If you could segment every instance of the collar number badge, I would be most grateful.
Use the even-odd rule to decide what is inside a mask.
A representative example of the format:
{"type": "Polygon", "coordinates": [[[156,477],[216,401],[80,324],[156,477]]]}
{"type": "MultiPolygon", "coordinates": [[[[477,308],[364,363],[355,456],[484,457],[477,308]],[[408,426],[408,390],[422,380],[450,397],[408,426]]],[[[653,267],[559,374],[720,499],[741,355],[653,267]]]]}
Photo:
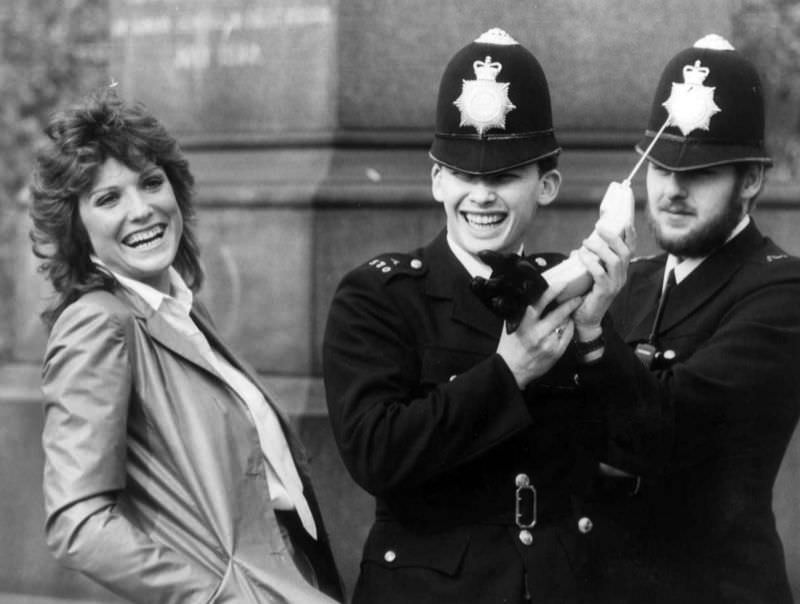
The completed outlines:
{"type": "Polygon", "coordinates": [[[680,129],[685,137],[696,129],[708,130],[711,117],[722,110],[714,103],[714,95],[715,87],[707,87],[703,83],[709,73],[709,68],[702,65],[697,59],[693,65],[685,65],[683,69],[684,84],[673,82],[670,96],[663,104],[670,116],[670,123],[680,129]]]}
{"type": "Polygon", "coordinates": [[[473,64],[476,80],[462,80],[463,84],[461,95],[453,102],[461,112],[460,126],[473,126],[481,137],[490,128],[505,129],[505,123],[506,115],[516,107],[510,100],[508,95],[509,83],[495,81],[502,68],[501,62],[492,62],[491,56],[487,56],[484,61],[476,60],[473,64]]]}

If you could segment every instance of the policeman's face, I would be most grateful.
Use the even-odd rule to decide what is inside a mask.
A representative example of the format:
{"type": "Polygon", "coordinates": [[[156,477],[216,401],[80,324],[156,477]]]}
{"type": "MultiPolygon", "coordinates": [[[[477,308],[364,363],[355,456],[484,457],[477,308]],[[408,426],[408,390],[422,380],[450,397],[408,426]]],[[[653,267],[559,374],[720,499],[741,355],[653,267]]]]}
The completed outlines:
{"type": "Polygon", "coordinates": [[[655,238],[660,247],[666,251],[681,257],[702,257],[722,245],[744,215],[746,207],[761,185],[761,168],[754,167],[743,174],[738,173],[732,164],[687,171],[673,172],[650,162],[647,173],[647,182],[649,221],[655,238]],[[751,194],[753,177],[757,173],[757,190],[751,194]]]}
{"type": "Polygon", "coordinates": [[[482,250],[517,253],[532,222],[538,205],[546,205],[555,199],[560,183],[560,174],[554,169],[540,176],[537,164],[531,164],[492,175],[477,176],[455,171],[444,166],[434,165],[432,172],[432,189],[434,198],[443,204],[446,212],[448,233],[459,246],[475,257],[482,250]]]}

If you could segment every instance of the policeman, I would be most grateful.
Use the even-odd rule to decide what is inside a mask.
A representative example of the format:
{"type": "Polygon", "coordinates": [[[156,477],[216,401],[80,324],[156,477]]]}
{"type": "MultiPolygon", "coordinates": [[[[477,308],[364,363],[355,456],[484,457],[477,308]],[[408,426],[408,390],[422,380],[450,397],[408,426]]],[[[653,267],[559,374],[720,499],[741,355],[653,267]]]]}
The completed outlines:
{"type": "MultiPolygon", "coordinates": [[[[506,32],[492,28],[456,53],[445,68],[439,90],[434,141],[431,148],[433,198],[443,206],[447,226],[431,243],[410,253],[385,253],[352,270],[340,283],[331,306],[323,346],[323,368],[329,414],[342,458],[355,481],[376,498],[376,518],[365,543],[354,603],[419,603],[576,602],[582,599],[591,521],[576,505],[597,461],[593,453],[596,405],[589,405],[574,378],[582,354],[569,347],[575,331],[571,314],[578,309],[585,313],[620,289],[627,267],[628,251],[619,237],[604,251],[606,272],[586,299],[574,298],[549,306],[559,292],[548,288],[511,331],[476,295],[470,285],[474,277],[490,278],[492,270],[481,259],[480,252],[519,253],[539,206],[555,201],[561,181],[546,78],[536,58],[506,32]]],[[[548,254],[529,256],[529,265],[545,269],[558,257],[548,254]]]]}
{"type": "MultiPolygon", "coordinates": [[[[772,509],[772,490],[776,474],[800,413],[800,374],[796,366],[800,343],[800,263],[761,234],[751,216],[771,161],[764,147],[764,98],[758,75],[752,64],[721,36],[710,35],[676,54],[667,64],[656,89],[649,124],[638,149],[641,154],[649,148],[647,182],[649,221],[662,254],[632,263],[628,282],[609,308],[613,322],[602,329],[605,345],[596,363],[579,368],[581,383],[595,399],[610,398],[617,414],[613,462],[619,469],[642,475],[644,486],[635,497],[613,503],[594,519],[596,528],[616,523],[620,530],[604,540],[611,551],[633,544],[608,566],[614,577],[609,602],[692,603],[790,603],[792,599],[772,509]]],[[[593,318],[598,331],[603,308],[593,318]]]]}

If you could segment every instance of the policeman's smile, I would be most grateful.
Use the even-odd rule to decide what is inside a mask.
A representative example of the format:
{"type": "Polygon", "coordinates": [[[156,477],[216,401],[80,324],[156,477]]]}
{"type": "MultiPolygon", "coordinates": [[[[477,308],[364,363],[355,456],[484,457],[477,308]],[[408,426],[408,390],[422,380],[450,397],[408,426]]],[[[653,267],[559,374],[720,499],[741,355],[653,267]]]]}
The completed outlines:
{"type": "Polygon", "coordinates": [[[506,219],[508,215],[506,212],[499,212],[495,211],[491,212],[477,212],[461,211],[460,214],[470,226],[480,230],[483,229],[488,230],[496,227],[502,224],[506,219]]]}

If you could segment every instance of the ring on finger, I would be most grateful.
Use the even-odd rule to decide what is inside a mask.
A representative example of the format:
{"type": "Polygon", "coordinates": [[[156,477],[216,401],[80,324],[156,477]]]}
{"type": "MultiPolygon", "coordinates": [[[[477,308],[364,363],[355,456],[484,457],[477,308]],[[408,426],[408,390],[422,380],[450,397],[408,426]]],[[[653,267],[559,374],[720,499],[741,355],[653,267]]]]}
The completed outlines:
{"type": "Polygon", "coordinates": [[[563,334],[565,330],[564,326],[560,326],[555,329],[553,333],[560,339],[563,334]]]}

